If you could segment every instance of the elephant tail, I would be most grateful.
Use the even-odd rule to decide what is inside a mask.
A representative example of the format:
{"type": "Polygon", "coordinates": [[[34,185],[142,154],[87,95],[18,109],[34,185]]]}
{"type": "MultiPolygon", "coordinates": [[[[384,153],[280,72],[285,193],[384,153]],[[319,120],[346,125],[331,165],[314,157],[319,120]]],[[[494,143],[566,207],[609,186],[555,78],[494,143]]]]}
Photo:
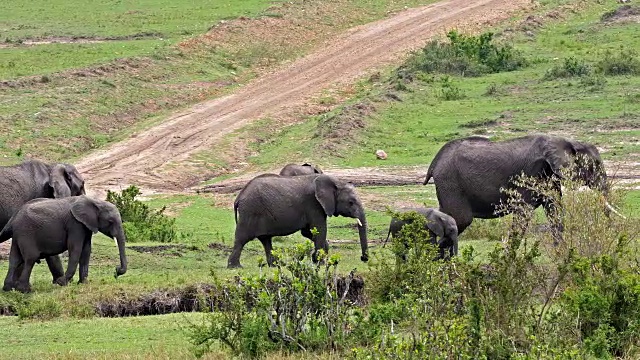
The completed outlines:
{"type": "Polygon", "coordinates": [[[237,213],[238,205],[238,201],[235,201],[234,204],[234,215],[236,225],[238,221],[238,211],[237,213]]]}
{"type": "Polygon", "coordinates": [[[12,238],[13,236],[12,221],[13,217],[5,226],[0,233],[0,243],[4,242],[12,238]]]}
{"type": "Polygon", "coordinates": [[[387,246],[386,245],[390,237],[391,231],[391,227],[388,232],[387,236],[383,244],[383,248],[387,246]]]}

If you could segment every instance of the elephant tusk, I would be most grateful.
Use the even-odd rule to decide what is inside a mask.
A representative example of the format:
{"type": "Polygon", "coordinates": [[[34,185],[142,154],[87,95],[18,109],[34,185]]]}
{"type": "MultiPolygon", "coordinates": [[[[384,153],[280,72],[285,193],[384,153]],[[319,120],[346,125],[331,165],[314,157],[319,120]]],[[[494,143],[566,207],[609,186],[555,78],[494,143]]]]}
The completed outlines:
{"type": "Polygon", "coordinates": [[[626,220],[627,218],[618,211],[607,201],[606,200],[605,204],[607,208],[617,215],[626,220]]]}
{"type": "Polygon", "coordinates": [[[363,226],[362,221],[361,223],[360,219],[356,218],[358,226],[361,227],[363,226]]]}

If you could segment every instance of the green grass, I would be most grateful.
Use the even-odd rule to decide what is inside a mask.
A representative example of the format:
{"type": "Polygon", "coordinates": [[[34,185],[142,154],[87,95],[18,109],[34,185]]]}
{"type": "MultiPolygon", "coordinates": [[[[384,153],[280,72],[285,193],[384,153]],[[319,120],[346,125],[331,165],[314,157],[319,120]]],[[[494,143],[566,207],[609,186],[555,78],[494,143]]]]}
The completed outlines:
{"type": "Polygon", "coordinates": [[[234,18],[241,16],[253,17],[268,7],[271,2],[264,0],[253,0],[232,2],[216,0],[178,1],[161,0],[92,2],[56,0],[46,3],[32,0],[30,1],[0,1],[0,6],[3,10],[3,17],[0,23],[2,30],[2,41],[9,43],[17,43],[30,39],[43,39],[59,37],[112,38],[121,38],[150,35],[152,40],[123,41],[77,45],[71,44],[19,47],[0,50],[0,79],[12,78],[25,75],[44,74],[71,68],[76,68],[109,61],[113,59],[138,55],[147,55],[168,44],[172,44],[186,37],[203,33],[220,20],[234,18]],[[25,59],[31,60],[26,62],[20,60],[25,59]]]}
{"type": "MultiPolygon", "coordinates": [[[[604,160],[637,161],[640,153],[640,130],[637,119],[640,109],[640,104],[634,95],[640,92],[640,76],[577,77],[547,81],[542,80],[546,71],[565,58],[573,56],[592,66],[603,57],[606,50],[618,52],[622,49],[640,49],[640,37],[634,23],[600,24],[599,19],[602,13],[619,5],[611,3],[605,6],[593,4],[562,22],[547,20],[546,25],[537,32],[533,40],[521,33],[510,36],[515,48],[521,51],[533,64],[524,70],[488,75],[475,78],[450,77],[438,75],[419,75],[413,83],[408,84],[409,91],[393,91],[384,81],[376,83],[361,82],[360,91],[349,103],[357,103],[369,98],[376,99],[376,94],[392,91],[402,98],[403,102],[375,101],[376,111],[362,120],[366,123],[365,129],[356,132],[356,136],[337,138],[340,151],[327,151],[316,134],[325,118],[341,110],[310,118],[298,124],[281,129],[273,127],[261,136],[268,140],[255,143],[253,149],[256,154],[248,160],[258,168],[304,158],[325,166],[345,166],[349,167],[427,164],[445,142],[455,138],[476,134],[491,136],[498,139],[523,135],[534,132],[556,133],[591,142],[600,147],[604,160]],[[448,78],[466,96],[462,99],[446,101],[439,96],[444,78],[448,78]],[[376,149],[384,149],[390,157],[383,163],[377,160],[374,154],[376,149]],[[596,85],[603,77],[606,84],[601,86],[596,85]]],[[[250,128],[241,134],[256,133],[250,128]]]]}
{"type": "Polygon", "coordinates": [[[347,28],[384,17],[391,10],[426,2],[414,0],[393,1],[385,0],[364,0],[330,3],[320,1],[302,2],[266,10],[271,3],[259,0],[236,2],[217,2],[210,0],[191,2],[156,2],[152,4],[125,2],[99,4],[93,3],[56,1],[53,8],[19,2],[2,2],[3,16],[0,20],[0,33],[13,39],[46,36],[115,36],[134,35],[141,32],[162,32],[164,37],[126,41],[122,40],[93,44],[60,44],[0,47],[0,79],[8,83],[1,85],[0,116],[0,165],[18,163],[25,155],[52,160],[74,160],[90,151],[164,120],[171,112],[197,102],[223,95],[254,77],[256,72],[302,55],[316,45],[347,28]],[[282,28],[259,28],[276,33],[259,36],[241,29],[236,32],[222,31],[221,40],[189,41],[183,46],[176,43],[204,32],[219,20],[241,16],[254,17],[279,17],[279,11],[286,12],[290,24],[286,22],[282,28]],[[308,36],[296,43],[279,40],[300,22],[307,23],[308,36]],[[149,21],[138,21],[141,16],[149,21]]]}
{"type": "Polygon", "coordinates": [[[160,316],[150,316],[135,318],[60,319],[49,321],[22,321],[14,317],[0,317],[0,326],[3,330],[0,337],[3,347],[2,358],[11,359],[56,358],[80,359],[93,358],[133,358],[194,358],[189,349],[185,329],[189,321],[197,321],[201,315],[197,314],[172,314],[160,316]]]}

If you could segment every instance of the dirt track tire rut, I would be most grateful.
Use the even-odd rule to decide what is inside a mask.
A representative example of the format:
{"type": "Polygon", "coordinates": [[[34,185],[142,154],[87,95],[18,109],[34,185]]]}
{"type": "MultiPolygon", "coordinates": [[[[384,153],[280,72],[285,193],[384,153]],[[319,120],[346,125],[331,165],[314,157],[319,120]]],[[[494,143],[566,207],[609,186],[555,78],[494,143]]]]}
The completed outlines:
{"type": "Polygon", "coordinates": [[[431,37],[443,34],[444,30],[452,28],[478,28],[481,24],[498,21],[507,17],[516,10],[529,4],[530,0],[447,0],[424,7],[405,10],[390,18],[354,28],[327,46],[247,85],[230,95],[202,103],[169,118],[161,124],[90,155],[76,165],[87,181],[89,192],[102,193],[108,189],[122,188],[132,184],[155,191],[179,191],[193,184],[185,183],[185,179],[193,179],[195,175],[180,172],[180,163],[187,160],[195,153],[206,150],[214,141],[253,120],[273,114],[286,107],[303,103],[306,99],[332,84],[348,82],[379,66],[386,64],[420,46],[431,37]]]}

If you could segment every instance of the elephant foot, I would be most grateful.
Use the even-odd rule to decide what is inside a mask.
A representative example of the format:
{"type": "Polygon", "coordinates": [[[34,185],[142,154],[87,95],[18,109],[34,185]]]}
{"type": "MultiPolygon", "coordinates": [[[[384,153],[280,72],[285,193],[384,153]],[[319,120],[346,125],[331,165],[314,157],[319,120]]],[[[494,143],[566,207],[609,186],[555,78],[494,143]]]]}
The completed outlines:
{"type": "Polygon", "coordinates": [[[78,284],[85,284],[89,283],[88,279],[86,278],[82,279],[81,278],[78,282],[78,284]]]}
{"type": "Polygon", "coordinates": [[[66,277],[63,276],[58,278],[53,282],[56,284],[62,286],[66,286],[68,283],[68,279],[67,281],[66,277]]]}
{"type": "Polygon", "coordinates": [[[15,289],[16,290],[22,293],[27,293],[31,292],[31,289],[30,284],[18,284],[15,289]]]}
{"type": "Polygon", "coordinates": [[[234,263],[236,264],[229,263],[227,267],[229,269],[239,268],[243,268],[241,264],[239,263],[234,263]]]}
{"type": "Polygon", "coordinates": [[[5,283],[3,287],[3,291],[10,291],[14,289],[16,287],[13,284],[9,283],[5,283]]]}

